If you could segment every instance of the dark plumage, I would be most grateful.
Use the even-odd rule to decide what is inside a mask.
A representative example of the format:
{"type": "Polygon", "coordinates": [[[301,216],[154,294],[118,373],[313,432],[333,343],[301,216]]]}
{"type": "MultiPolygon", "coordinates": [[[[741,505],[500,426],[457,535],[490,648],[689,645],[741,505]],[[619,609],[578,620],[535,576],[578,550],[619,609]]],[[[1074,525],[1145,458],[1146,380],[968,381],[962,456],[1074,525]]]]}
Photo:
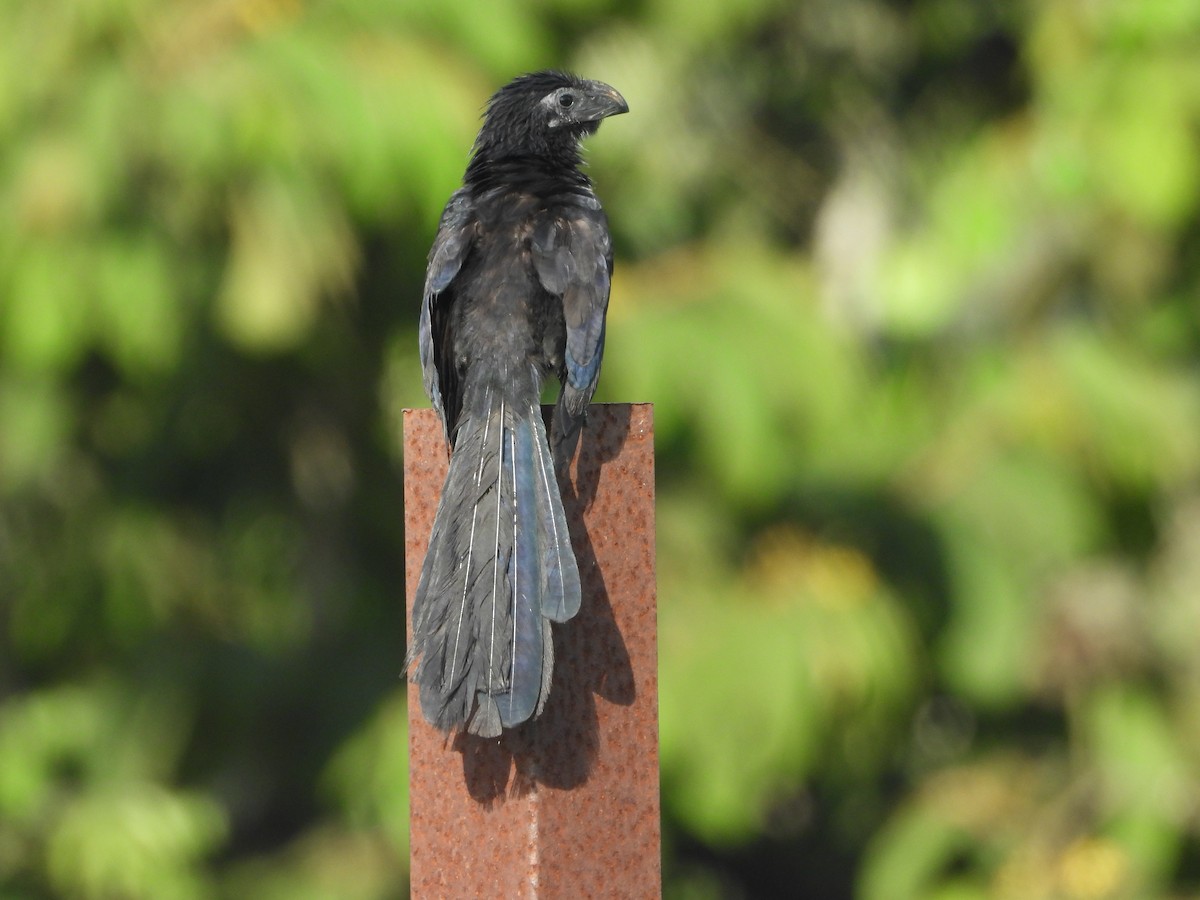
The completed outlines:
{"type": "Polygon", "coordinates": [[[555,473],[572,451],[599,376],[612,265],[607,221],[587,177],[581,172],[580,139],[596,131],[602,118],[629,110],[623,98],[609,85],[550,71],[520,76],[491,97],[461,188],[448,201],[429,257],[420,327],[420,351],[426,390],[442,419],[452,454],[415,600],[408,668],[419,688],[425,718],[442,730],[461,729],[490,738],[537,715],[544,705],[552,678],[553,650],[549,623],[569,620],[581,607],[580,581],[555,473]],[[542,380],[554,373],[562,384],[549,442],[539,408],[542,380]]]}

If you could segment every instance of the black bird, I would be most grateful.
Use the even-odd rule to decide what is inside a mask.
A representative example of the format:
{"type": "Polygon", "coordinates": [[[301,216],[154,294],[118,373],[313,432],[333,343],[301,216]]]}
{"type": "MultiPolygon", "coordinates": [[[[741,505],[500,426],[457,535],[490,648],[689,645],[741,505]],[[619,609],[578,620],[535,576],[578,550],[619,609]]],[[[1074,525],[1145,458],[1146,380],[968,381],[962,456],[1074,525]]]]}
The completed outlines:
{"type": "Polygon", "coordinates": [[[625,100],[613,87],[560,72],[544,71],[518,77],[491,97],[460,189],[450,197],[429,255],[420,325],[420,353],[426,389],[442,420],[452,455],[414,603],[412,640],[406,665],[419,689],[424,717],[438,728],[493,737],[540,714],[550,689],[554,654],[549,623],[570,620],[581,607],[581,585],[555,473],[571,455],[599,377],[613,257],[606,217],[581,166],[580,143],[605,117],[629,111],[625,100]],[[539,408],[543,378],[552,373],[562,382],[549,442],[539,408]]]}

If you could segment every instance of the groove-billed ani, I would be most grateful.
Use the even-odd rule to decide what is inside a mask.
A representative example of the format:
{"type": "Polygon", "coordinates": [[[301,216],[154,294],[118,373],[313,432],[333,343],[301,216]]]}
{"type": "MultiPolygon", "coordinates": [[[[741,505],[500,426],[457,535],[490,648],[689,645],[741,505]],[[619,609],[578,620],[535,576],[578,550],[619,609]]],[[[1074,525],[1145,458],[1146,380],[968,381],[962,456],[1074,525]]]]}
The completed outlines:
{"type": "Polygon", "coordinates": [[[596,131],[602,118],[629,111],[625,100],[609,85],[550,71],[520,76],[491,97],[461,188],[448,201],[429,257],[420,325],[420,352],[426,389],[442,420],[452,453],[416,595],[408,667],[419,687],[422,712],[434,726],[492,737],[541,713],[550,687],[553,663],[550,623],[568,621],[581,607],[581,585],[555,474],[574,448],[585,409],[598,385],[613,259],[606,219],[588,178],[581,172],[580,140],[596,131]],[[540,413],[541,381],[552,372],[562,383],[549,440],[540,413]]]}

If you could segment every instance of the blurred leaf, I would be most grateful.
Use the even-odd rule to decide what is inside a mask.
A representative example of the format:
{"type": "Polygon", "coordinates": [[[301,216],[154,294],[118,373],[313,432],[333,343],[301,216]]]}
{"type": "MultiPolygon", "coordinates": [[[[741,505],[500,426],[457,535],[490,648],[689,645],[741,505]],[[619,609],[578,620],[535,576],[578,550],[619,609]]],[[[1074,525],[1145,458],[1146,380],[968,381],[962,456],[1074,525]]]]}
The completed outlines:
{"type": "Polygon", "coordinates": [[[37,372],[49,372],[66,369],[78,363],[84,352],[92,326],[89,305],[88,269],[91,262],[86,252],[76,245],[40,241],[30,245],[22,255],[11,276],[11,292],[0,309],[5,357],[20,369],[37,372]]]}
{"type": "Polygon", "coordinates": [[[1109,801],[1115,808],[1133,810],[1139,807],[1149,807],[1171,818],[1184,815],[1198,795],[1198,784],[1189,764],[1177,744],[1172,725],[1160,705],[1148,692],[1133,685],[1116,685],[1095,691],[1089,698],[1084,712],[1088,746],[1099,769],[1109,801]]]}
{"type": "MultiPolygon", "coordinates": [[[[821,749],[813,738],[840,717],[863,726],[863,737],[871,741],[888,728],[892,704],[906,696],[914,680],[907,623],[888,598],[877,593],[878,585],[868,562],[852,550],[809,543],[801,536],[785,532],[765,536],[748,583],[731,603],[715,603],[698,580],[690,586],[686,606],[704,625],[681,631],[682,621],[663,634],[661,733],[664,780],[690,786],[674,795],[679,814],[709,840],[737,843],[768,815],[772,798],[803,782],[821,749]],[[699,715],[706,721],[722,723],[700,743],[689,740],[691,717],[699,715]]],[[[677,608],[670,593],[663,599],[666,612],[677,608]]],[[[871,750],[853,747],[852,757],[871,750]]]]}
{"type": "Polygon", "coordinates": [[[401,858],[407,856],[409,843],[408,798],[408,730],[407,707],[399,694],[390,703],[382,707],[374,720],[351,739],[333,759],[323,778],[324,791],[337,798],[354,825],[365,830],[381,828],[397,856],[401,858]]]}
{"type": "Polygon", "coordinates": [[[0,491],[11,491],[29,484],[52,469],[70,427],[71,413],[67,399],[54,383],[45,380],[8,378],[0,382],[0,491]]]}
{"type": "Polygon", "coordinates": [[[953,567],[959,579],[955,593],[963,598],[944,635],[941,657],[946,676],[951,685],[977,702],[992,705],[1010,705],[1019,698],[1029,664],[1029,648],[1026,642],[1032,610],[1028,601],[1028,590],[1002,558],[993,557],[980,548],[974,536],[965,534],[954,541],[953,567]]]}
{"type": "Polygon", "coordinates": [[[1193,104],[1196,86],[1200,85],[1200,67],[1166,59],[1160,64],[1135,68],[1116,79],[1095,131],[1096,176],[1103,190],[1108,191],[1121,206],[1150,225],[1160,226],[1182,221],[1195,206],[1200,185],[1200,162],[1196,162],[1199,145],[1194,131],[1200,112],[1193,104]]]}
{"type": "Polygon", "coordinates": [[[152,786],[124,787],[118,792],[98,794],[70,805],[49,839],[48,866],[52,885],[63,894],[85,897],[179,898],[202,897],[208,893],[204,880],[196,875],[191,867],[194,859],[214,849],[225,834],[224,816],[208,797],[170,793],[152,786]]]}
{"type": "Polygon", "coordinates": [[[99,303],[102,316],[98,329],[104,334],[118,363],[133,375],[159,373],[172,369],[177,364],[184,331],[184,318],[179,296],[174,293],[170,269],[173,261],[158,242],[148,242],[114,246],[102,252],[99,276],[99,303]]]}
{"type": "Polygon", "coordinates": [[[897,818],[878,838],[882,849],[873,855],[863,874],[860,893],[865,900],[902,900],[942,895],[933,892],[940,871],[959,853],[970,846],[970,837],[964,831],[921,811],[913,810],[909,815],[897,818]]]}
{"type": "Polygon", "coordinates": [[[291,347],[307,336],[316,319],[318,301],[331,294],[346,291],[350,286],[357,255],[351,235],[339,209],[306,186],[272,180],[257,185],[244,195],[232,199],[233,254],[217,304],[218,321],[232,340],[249,350],[275,352],[291,347]]]}
{"type": "Polygon", "coordinates": [[[86,749],[95,747],[104,730],[104,716],[109,698],[84,688],[68,688],[53,693],[47,692],[18,701],[8,700],[0,710],[0,784],[0,806],[5,820],[24,826],[36,822],[49,793],[48,786],[56,780],[58,772],[71,770],[73,761],[83,762],[86,749]]]}
{"type": "Polygon", "coordinates": [[[386,900],[397,895],[403,886],[396,883],[396,873],[403,860],[396,857],[390,847],[373,832],[324,829],[301,836],[286,853],[234,866],[231,874],[225,882],[225,892],[230,896],[251,896],[265,900],[322,900],[335,896],[349,900],[386,900]]]}

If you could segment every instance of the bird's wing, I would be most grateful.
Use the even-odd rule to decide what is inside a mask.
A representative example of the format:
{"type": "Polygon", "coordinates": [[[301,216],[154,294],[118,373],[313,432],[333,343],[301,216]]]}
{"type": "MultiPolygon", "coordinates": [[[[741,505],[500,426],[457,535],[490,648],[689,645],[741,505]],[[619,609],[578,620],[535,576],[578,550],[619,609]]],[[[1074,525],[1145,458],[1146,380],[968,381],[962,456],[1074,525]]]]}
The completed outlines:
{"type": "Polygon", "coordinates": [[[612,267],[612,248],[605,215],[598,205],[591,207],[572,207],[567,210],[551,209],[536,222],[532,237],[532,255],[539,280],[548,292],[562,297],[566,327],[564,403],[567,411],[574,418],[580,416],[594,394],[598,380],[605,338],[605,317],[609,298],[612,267]]]}
{"type": "Polygon", "coordinates": [[[454,430],[461,407],[461,387],[452,355],[451,309],[455,300],[454,281],[470,251],[476,231],[476,219],[473,201],[466,189],[459,189],[450,198],[443,212],[436,237],[430,251],[423,294],[419,336],[419,346],[425,389],[442,420],[448,442],[452,442],[454,430]]]}

